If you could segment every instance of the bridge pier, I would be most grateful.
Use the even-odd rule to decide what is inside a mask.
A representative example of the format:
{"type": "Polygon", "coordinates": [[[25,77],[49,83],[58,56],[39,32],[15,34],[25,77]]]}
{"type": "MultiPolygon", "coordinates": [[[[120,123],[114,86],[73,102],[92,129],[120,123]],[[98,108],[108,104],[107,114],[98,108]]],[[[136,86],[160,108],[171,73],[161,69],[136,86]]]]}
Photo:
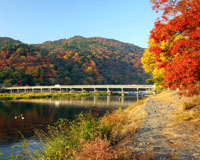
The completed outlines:
{"type": "Polygon", "coordinates": [[[70,88],[69,92],[71,93],[75,92],[75,90],[71,88],[70,88]]]}
{"type": "Polygon", "coordinates": [[[87,90],[83,88],[81,89],[81,93],[87,93],[87,90]]]}
{"type": "Polygon", "coordinates": [[[97,93],[98,91],[95,87],[94,89],[94,93],[97,93]]]}
{"type": "Polygon", "coordinates": [[[139,88],[137,88],[137,93],[136,98],[137,96],[137,102],[139,99],[139,88]]]}
{"type": "Polygon", "coordinates": [[[124,88],[121,88],[121,93],[123,97],[125,94],[124,92],[124,88]]]}
{"type": "Polygon", "coordinates": [[[111,89],[109,88],[107,88],[107,92],[110,97],[111,94],[111,89]]]}
{"type": "Polygon", "coordinates": [[[139,95],[139,88],[137,88],[137,95],[139,95]]]}

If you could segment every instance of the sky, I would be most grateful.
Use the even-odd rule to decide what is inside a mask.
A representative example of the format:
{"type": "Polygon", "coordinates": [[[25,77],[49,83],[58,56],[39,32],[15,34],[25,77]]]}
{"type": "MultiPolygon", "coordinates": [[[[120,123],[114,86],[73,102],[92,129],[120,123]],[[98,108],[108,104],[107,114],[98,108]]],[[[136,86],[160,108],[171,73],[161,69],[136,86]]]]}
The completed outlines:
{"type": "Polygon", "coordinates": [[[119,40],[120,41],[134,44],[144,48],[148,47],[147,42],[149,38],[150,32],[154,25],[155,21],[159,15],[152,10],[150,0],[0,0],[0,37],[10,37],[21,41],[25,43],[33,44],[51,40],[52,41],[65,38],[69,38],[77,35],[87,37],[101,37],[119,40]]]}

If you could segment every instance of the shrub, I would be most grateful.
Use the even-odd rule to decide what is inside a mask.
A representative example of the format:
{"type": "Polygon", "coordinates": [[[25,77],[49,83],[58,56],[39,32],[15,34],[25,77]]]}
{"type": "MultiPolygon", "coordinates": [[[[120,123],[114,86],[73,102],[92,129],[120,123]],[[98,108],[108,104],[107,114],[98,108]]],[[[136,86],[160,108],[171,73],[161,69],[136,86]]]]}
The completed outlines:
{"type": "Polygon", "coordinates": [[[76,160],[81,160],[85,159],[96,160],[103,160],[120,159],[118,160],[125,159],[131,159],[129,158],[133,157],[133,153],[131,151],[131,145],[128,145],[129,142],[128,141],[124,141],[120,143],[117,145],[113,145],[107,140],[100,137],[95,138],[97,139],[86,141],[83,145],[82,149],[79,152],[75,157],[72,157],[76,160]]]}
{"type": "Polygon", "coordinates": [[[70,122],[65,119],[61,119],[52,126],[48,126],[48,133],[41,132],[37,132],[38,136],[45,140],[45,145],[43,149],[35,154],[35,157],[43,159],[88,159],[95,159],[98,157],[103,160],[116,159],[122,159],[132,154],[127,146],[128,141],[123,139],[126,137],[120,133],[122,129],[127,120],[127,117],[121,109],[105,116],[101,119],[95,120],[91,114],[79,114],[76,119],[70,122]]]}
{"type": "Polygon", "coordinates": [[[195,107],[195,104],[187,102],[186,101],[183,105],[183,110],[189,110],[195,107]]]}
{"type": "Polygon", "coordinates": [[[183,110],[189,110],[195,107],[200,106],[200,96],[199,96],[192,98],[189,102],[185,102],[183,105],[183,110]]]}
{"type": "Polygon", "coordinates": [[[98,136],[100,133],[100,124],[99,120],[94,120],[89,114],[85,115],[84,116],[82,113],[78,115],[76,119],[70,122],[69,121],[65,119],[61,119],[57,122],[56,122],[54,126],[49,126],[48,128],[48,132],[46,136],[44,136],[44,134],[41,136],[42,132],[37,133],[38,136],[43,137],[45,137],[46,144],[43,150],[42,149],[40,153],[42,157],[42,158],[57,159],[69,159],[76,154],[78,150],[82,147],[82,143],[87,140],[91,140],[98,136]]]}

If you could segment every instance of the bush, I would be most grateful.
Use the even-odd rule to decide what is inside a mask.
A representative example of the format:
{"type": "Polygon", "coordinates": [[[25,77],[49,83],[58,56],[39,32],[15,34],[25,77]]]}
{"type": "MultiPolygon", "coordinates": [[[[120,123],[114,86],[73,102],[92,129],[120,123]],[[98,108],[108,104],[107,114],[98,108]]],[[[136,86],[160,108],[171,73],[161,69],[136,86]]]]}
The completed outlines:
{"type": "Polygon", "coordinates": [[[76,118],[76,119],[70,122],[69,121],[65,119],[61,119],[57,122],[56,122],[54,126],[49,126],[47,135],[45,136],[42,135],[42,131],[36,134],[40,137],[45,137],[46,144],[44,148],[40,153],[42,157],[43,158],[48,159],[46,158],[53,159],[69,159],[76,154],[78,150],[82,147],[82,143],[87,140],[91,140],[98,136],[100,133],[100,124],[99,120],[95,120],[89,115],[91,114],[83,115],[81,112],[76,118]]]}
{"type": "Polygon", "coordinates": [[[104,117],[100,120],[95,120],[91,114],[79,114],[76,119],[70,122],[65,119],[61,119],[52,126],[49,126],[47,134],[41,131],[35,133],[45,141],[45,147],[38,152],[34,154],[36,158],[45,159],[89,159],[96,159],[97,156],[102,158],[98,158],[103,160],[114,159],[122,159],[119,157],[126,157],[132,154],[127,146],[128,141],[124,141],[124,136],[121,136],[120,132],[127,120],[126,114],[120,109],[113,113],[104,117]]]}
{"type": "Polygon", "coordinates": [[[195,104],[187,102],[186,101],[183,105],[183,110],[189,110],[195,107],[195,104]]]}
{"type": "Polygon", "coordinates": [[[183,105],[183,110],[189,110],[198,106],[200,106],[200,97],[198,96],[199,97],[195,97],[190,100],[190,102],[185,102],[183,105]]]}

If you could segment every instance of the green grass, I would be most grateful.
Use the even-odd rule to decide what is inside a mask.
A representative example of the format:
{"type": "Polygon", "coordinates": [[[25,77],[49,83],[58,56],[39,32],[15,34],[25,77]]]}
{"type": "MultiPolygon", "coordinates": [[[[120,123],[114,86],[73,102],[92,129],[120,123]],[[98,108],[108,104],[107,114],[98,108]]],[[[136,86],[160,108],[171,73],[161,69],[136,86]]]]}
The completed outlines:
{"type": "Polygon", "coordinates": [[[28,99],[41,99],[52,98],[54,99],[59,98],[72,97],[76,97],[93,96],[106,96],[107,94],[106,92],[103,92],[99,93],[1,93],[0,96],[0,100],[11,100],[28,99]]]}
{"type": "Polygon", "coordinates": [[[47,134],[44,133],[40,131],[35,132],[41,139],[45,140],[46,144],[43,150],[42,150],[34,155],[38,158],[49,159],[65,159],[63,158],[69,159],[73,157],[77,152],[77,151],[81,149],[83,141],[91,140],[98,136],[99,135],[101,131],[100,126],[100,122],[99,120],[95,120],[88,115],[79,114],[76,119],[70,122],[69,121],[65,119],[61,119],[52,126],[50,126],[49,125],[47,134]]]}
{"type": "Polygon", "coordinates": [[[34,154],[35,159],[53,159],[51,160],[58,159],[58,160],[65,159],[94,159],[97,157],[104,157],[104,159],[119,159],[130,156],[132,154],[126,145],[128,144],[124,137],[120,136],[120,133],[123,128],[124,124],[128,120],[124,113],[123,115],[123,110],[119,109],[119,110],[115,111],[111,114],[109,114],[100,119],[94,119],[91,114],[82,114],[82,113],[77,116],[75,120],[69,122],[69,121],[65,119],[61,119],[52,126],[48,126],[48,132],[46,133],[37,129],[36,134],[41,140],[45,142],[44,148],[34,154]]]}

